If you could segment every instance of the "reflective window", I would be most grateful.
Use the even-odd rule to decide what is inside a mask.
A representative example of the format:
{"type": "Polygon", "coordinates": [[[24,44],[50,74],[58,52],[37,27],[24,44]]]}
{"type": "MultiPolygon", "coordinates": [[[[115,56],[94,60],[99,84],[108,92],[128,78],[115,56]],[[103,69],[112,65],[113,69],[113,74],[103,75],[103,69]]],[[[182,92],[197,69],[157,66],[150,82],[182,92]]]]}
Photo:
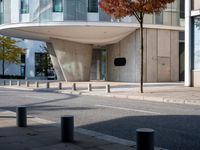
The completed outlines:
{"type": "Polygon", "coordinates": [[[64,3],[64,20],[73,20],[86,21],[87,19],[87,1],[85,0],[65,0],[64,3]]]}
{"type": "Polygon", "coordinates": [[[3,2],[4,1],[0,0],[0,24],[4,23],[3,22],[3,2]]]}
{"type": "Polygon", "coordinates": [[[193,64],[193,69],[198,70],[200,69],[200,17],[196,17],[195,19],[194,17],[194,35],[193,39],[194,37],[194,41],[193,45],[194,43],[193,54],[194,61],[193,64]]]}
{"type": "Polygon", "coordinates": [[[88,0],[88,12],[98,12],[98,0],[88,0]]]}
{"type": "Polygon", "coordinates": [[[35,76],[38,77],[52,76],[53,71],[54,73],[53,69],[53,65],[52,65],[50,57],[48,53],[35,53],[35,76]]]}
{"type": "Polygon", "coordinates": [[[29,0],[21,0],[21,14],[25,14],[29,13],[29,0]]]}
{"type": "Polygon", "coordinates": [[[63,4],[62,0],[53,0],[53,12],[63,12],[63,4]]]}

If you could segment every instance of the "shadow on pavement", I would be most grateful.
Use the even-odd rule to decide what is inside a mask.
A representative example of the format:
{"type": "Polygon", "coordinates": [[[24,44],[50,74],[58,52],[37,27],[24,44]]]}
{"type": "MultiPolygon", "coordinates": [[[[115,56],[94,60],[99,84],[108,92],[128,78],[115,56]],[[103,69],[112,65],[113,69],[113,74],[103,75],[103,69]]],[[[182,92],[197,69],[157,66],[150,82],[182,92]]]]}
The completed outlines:
{"type": "Polygon", "coordinates": [[[137,128],[151,128],[155,130],[155,140],[156,146],[169,149],[172,150],[199,150],[200,148],[200,118],[199,116],[185,115],[181,116],[177,115],[170,115],[168,116],[133,116],[100,122],[94,124],[90,124],[82,126],[80,126],[80,128],[84,128],[90,130],[107,134],[125,139],[132,140],[136,140],[135,132],[137,128]]]}

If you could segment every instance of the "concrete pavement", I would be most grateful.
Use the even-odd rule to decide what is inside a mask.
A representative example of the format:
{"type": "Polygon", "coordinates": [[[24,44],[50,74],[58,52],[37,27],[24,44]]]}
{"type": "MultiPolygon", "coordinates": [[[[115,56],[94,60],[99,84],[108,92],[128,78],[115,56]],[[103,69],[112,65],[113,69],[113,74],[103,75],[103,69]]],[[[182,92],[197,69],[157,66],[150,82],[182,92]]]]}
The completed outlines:
{"type": "MultiPolygon", "coordinates": [[[[13,81],[13,85],[9,87],[9,80],[7,80],[7,85],[4,87],[11,88],[25,90],[45,91],[61,93],[68,94],[81,95],[98,96],[118,98],[124,98],[141,100],[152,101],[168,103],[187,104],[196,105],[200,105],[200,88],[188,87],[184,87],[183,83],[145,83],[144,86],[144,93],[142,94],[138,92],[139,88],[137,83],[133,83],[111,82],[77,82],[76,85],[77,89],[76,91],[72,91],[72,84],[74,83],[70,83],[62,82],[62,89],[58,89],[59,83],[60,82],[54,81],[47,81],[50,82],[50,88],[46,88],[46,82],[44,81],[40,81],[40,85],[39,88],[35,87],[35,81],[30,81],[30,86],[26,88],[25,81],[22,81],[22,82],[21,86],[17,86],[16,80],[13,81]],[[108,83],[111,87],[111,93],[107,93],[106,90],[106,86],[108,83]],[[88,85],[91,84],[92,86],[92,91],[88,91],[88,85]]],[[[0,81],[2,86],[3,88],[3,80],[0,81]]]]}
{"type": "MultiPolygon", "coordinates": [[[[135,131],[138,128],[153,128],[156,132],[155,141],[157,146],[174,150],[189,150],[187,149],[199,150],[200,146],[199,142],[200,136],[200,116],[199,118],[200,111],[199,106],[191,105],[174,104],[166,103],[162,103],[146,101],[126,99],[118,99],[110,97],[85,96],[65,94],[61,94],[52,92],[32,91],[14,90],[15,89],[0,88],[0,103],[1,109],[15,111],[15,105],[26,105],[28,108],[29,115],[36,117],[44,118],[58,123],[60,122],[60,116],[67,115],[71,115],[75,116],[75,127],[105,134],[131,141],[136,140],[135,131]]],[[[106,139],[108,139],[107,136],[100,136],[106,139]]]]}
{"type": "MultiPolygon", "coordinates": [[[[135,144],[133,143],[119,144],[120,140],[118,139],[113,141],[111,137],[107,137],[107,140],[103,140],[103,138],[101,134],[97,136],[93,133],[88,134],[87,130],[76,129],[75,136],[75,141],[72,143],[61,143],[60,138],[60,129],[57,124],[53,123],[53,122],[42,119],[29,116],[28,119],[28,127],[22,128],[16,127],[16,122],[15,113],[10,111],[0,110],[0,149],[3,150],[59,150],[97,150],[135,150],[135,144]]],[[[124,143],[124,141],[120,141],[124,143]]]]}

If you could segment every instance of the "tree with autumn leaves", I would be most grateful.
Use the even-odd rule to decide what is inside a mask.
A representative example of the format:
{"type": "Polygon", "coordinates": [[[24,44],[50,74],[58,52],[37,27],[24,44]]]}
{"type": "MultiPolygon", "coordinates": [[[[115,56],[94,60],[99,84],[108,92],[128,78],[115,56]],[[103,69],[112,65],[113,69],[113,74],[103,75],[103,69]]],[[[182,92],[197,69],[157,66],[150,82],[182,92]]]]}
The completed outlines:
{"type": "Polygon", "coordinates": [[[102,10],[104,11],[109,15],[117,19],[129,16],[133,16],[136,18],[140,25],[140,29],[141,45],[141,62],[140,85],[140,92],[143,93],[143,57],[144,53],[143,36],[143,31],[144,15],[147,14],[151,14],[156,13],[158,14],[164,10],[167,6],[167,4],[174,2],[176,0],[101,0],[99,4],[102,10]]]}
{"type": "Polygon", "coordinates": [[[26,49],[18,47],[16,44],[17,44],[17,41],[13,39],[9,38],[11,37],[0,36],[0,61],[2,61],[2,74],[4,77],[5,69],[5,62],[15,64],[20,64],[21,62],[21,58],[20,56],[25,53],[26,49]]]}

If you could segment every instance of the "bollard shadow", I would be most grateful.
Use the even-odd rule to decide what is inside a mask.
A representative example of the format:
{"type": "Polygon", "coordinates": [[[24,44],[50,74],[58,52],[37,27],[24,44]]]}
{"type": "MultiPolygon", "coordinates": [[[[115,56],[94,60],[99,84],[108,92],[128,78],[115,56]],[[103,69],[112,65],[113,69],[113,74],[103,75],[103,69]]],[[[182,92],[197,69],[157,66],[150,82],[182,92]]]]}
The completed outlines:
{"type": "Polygon", "coordinates": [[[115,119],[101,122],[97,122],[97,123],[80,126],[80,128],[83,128],[110,135],[129,140],[133,140],[136,141],[136,129],[141,128],[151,128],[155,130],[155,145],[159,147],[166,148],[172,150],[199,150],[200,148],[200,116],[184,115],[169,115],[163,116],[165,115],[161,116],[132,116],[115,119]]]}

